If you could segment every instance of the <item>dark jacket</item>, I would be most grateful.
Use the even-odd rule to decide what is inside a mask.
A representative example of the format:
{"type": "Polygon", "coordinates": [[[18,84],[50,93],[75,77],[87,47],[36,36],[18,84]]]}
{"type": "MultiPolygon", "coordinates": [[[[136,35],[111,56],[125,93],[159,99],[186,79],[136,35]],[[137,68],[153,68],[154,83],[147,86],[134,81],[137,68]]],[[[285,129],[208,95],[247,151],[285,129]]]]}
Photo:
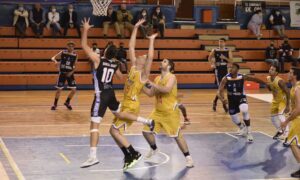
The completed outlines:
{"type": "Polygon", "coordinates": [[[277,57],[277,49],[273,46],[269,46],[266,50],[265,55],[266,53],[266,59],[276,59],[277,57]]]}
{"type": "MultiPolygon", "coordinates": [[[[68,10],[64,12],[63,16],[62,20],[63,19],[62,23],[65,24],[69,24],[70,19],[70,15],[69,10],[68,10]]],[[[77,12],[73,11],[72,14],[72,18],[73,24],[77,24],[77,12]]]]}
{"type": "Polygon", "coordinates": [[[107,16],[104,16],[104,18],[103,22],[109,22],[113,24],[113,23],[117,22],[117,15],[116,11],[113,11],[110,17],[107,13],[107,16]]]}
{"type": "Polygon", "coordinates": [[[146,26],[147,26],[151,24],[150,18],[148,14],[144,17],[141,13],[139,13],[137,19],[138,22],[140,19],[145,19],[145,22],[141,25],[146,26]]]}

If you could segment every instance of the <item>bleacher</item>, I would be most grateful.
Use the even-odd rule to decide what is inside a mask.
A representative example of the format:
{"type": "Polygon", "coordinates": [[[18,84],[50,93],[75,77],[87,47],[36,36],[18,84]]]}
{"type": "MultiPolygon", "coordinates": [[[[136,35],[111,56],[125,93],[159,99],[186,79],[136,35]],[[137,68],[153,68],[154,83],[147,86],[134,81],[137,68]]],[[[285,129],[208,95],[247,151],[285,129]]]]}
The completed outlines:
{"type": "MultiPolygon", "coordinates": [[[[207,46],[217,46],[219,41],[205,40],[199,40],[198,37],[202,35],[217,35],[228,36],[227,46],[235,47],[234,56],[235,61],[239,62],[243,70],[247,73],[254,73],[254,76],[265,80],[269,67],[264,61],[265,53],[264,49],[269,45],[270,39],[274,39],[277,47],[281,42],[272,30],[263,30],[264,39],[258,40],[247,30],[201,29],[192,30],[172,29],[166,29],[166,39],[157,39],[155,45],[155,58],[152,69],[152,79],[158,73],[159,65],[159,61],[165,58],[173,59],[176,64],[176,72],[180,86],[188,88],[202,88],[213,87],[214,81],[214,76],[207,60],[209,51],[203,49],[207,46]]],[[[90,66],[86,57],[80,46],[80,38],[75,38],[76,34],[75,30],[70,30],[66,38],[54,38],[50,37],[50,33],[46,28],[44,33],[45,37],[41,39],[33,38],[33,33],[28,29],[28,38],[20,38],[14,37],[15,33],[14,27],[2,27],[0,30],[0,58],[0,85],[1,89],[17,88],[21,89],[48,88],[52,87],[55,83],[57,79],[57,68],[54,63],[50,61],[51,57],[62,49],[66,47],[66,43],[70,40],[75,41],[79,59],[76,75],[77,84],[83,88],[90,88],[92,80],[90,72],[90,66]]],[[[108,41],[113,41],[116,45],[121,41],[125,43],[127,49],[129,39],[118,39],[114,38],[102,39],[101,28],[93,28],[89,34],[89,45],[96,41],[101,49],[104,47],[108,41]]],[[[139,38],[137,41],[137,54],[146,54],[149,40],[139,38]]],[[[298,38],[298,30],[287,30],[287,35],[291,38],[298,38]]],[[[300,44],[299,40],[291,39],[290,43],[296,49],[300,48],[300,44]]],[[[114,31],[110,29],[108,37],[115,37],[114,31]]],[[[122,84],[119,79],[115,79],[115,84],[122,84]]],[[[294,56],[298,58],[298,51],[295,51],[294,56]]],[[[287,65],[286,70],[291,66],[287,65]]]]}

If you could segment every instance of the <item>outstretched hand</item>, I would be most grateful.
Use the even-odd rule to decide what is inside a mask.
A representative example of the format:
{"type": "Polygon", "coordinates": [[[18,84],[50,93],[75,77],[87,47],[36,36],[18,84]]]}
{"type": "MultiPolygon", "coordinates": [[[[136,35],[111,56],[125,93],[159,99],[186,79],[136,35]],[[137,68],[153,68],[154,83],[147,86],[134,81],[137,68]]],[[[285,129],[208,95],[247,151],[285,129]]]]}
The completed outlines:
{"type": "Polygon", "coordinates": [[[138,27],[142,25],[145,21],[145,19],[143,18],[139,20],[135,25],[135,27],[138,27]]]}
{"type": "Polygon", "coordinates": [[[91,28],[95,26],[93,25],[88,24],[90,23],[90,18],[86,19],[88,18],[84,18],[81,22],[82,22],[83,29],[86,30],[90,29],[91,28]]]}
{"type": "Polygon", "coordinates": [[[147,38],[151,40],[151,39],[155,39],[158,35],[158,33],[154,33],[156,34],[152,34],[151,36],[147,36],[147,38]]]}

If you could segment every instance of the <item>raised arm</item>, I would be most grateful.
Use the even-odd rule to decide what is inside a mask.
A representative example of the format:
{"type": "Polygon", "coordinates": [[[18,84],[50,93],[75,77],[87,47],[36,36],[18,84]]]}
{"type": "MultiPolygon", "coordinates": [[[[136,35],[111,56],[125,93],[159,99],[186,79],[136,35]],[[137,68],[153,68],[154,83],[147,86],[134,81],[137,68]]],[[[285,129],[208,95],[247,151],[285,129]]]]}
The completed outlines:
{"type": "Polygon", "coordinates": [[[135,48],[136,42],[136,38],[138,29],[141,24],[144,23],[145,20],[143,19],[141,20],[140,20],[136,23],[132,32],[131,37],[129,43],[129,58],[131,62],[132,66],[136,66],[135,48]]]}
{"type": "Polygon", "coordinates": [[[171,92],[176,82],[176,78],[175,75],[172,75],[168,81],[166,85],[167,86],[161,86],[157,84],[153,83],[150,83],[152,87],[153,87],[156,92],[165,93],[167,93],[171,92]]]}
{"type": "Polygon", "coordinates": [[[224,105],[226,102],[226,101],[224,97],[224,94],[225,86],[227,82],[227,78],[225,77],[224,76],[221,82],[218,90],[218,94],[217,94],[219,98],[223,103],[224,105]]]}
{"type": "Polygon", "coordinates": [[[284,111],[284,113],[289,113],[290,109],[290,95],[289,90],[286,85],[284,81],[282,80],[280,80],[278,84],[281,89],[282,89],[286,96],[286,107],[284,111]]]}
{"type": "Polygon", "coordinates": [[[87,40],[88,30],[94,26],[89,24],[90,20],[90,18],[88,19],[84,18],[83,22],[82,20],[83,29],[81,41],[81,44],[82,48],[86,54],[90,59],[91,60],[93,61],[96,66],[94,67],[98,66],[100,59],[97,53],[93,52],[91,48],[88,45],[87,40]]]}
{"type": "Polygon", "coordinates": [[[145,65],[144,74],[144,78],[147,79],[148,79],[149,76],[151,71],[151,68],[154,56],[154,44],[155,38],[156,38],[158,34],[156,34],[158,33],[154,34],[149,37],[148,36],[149,42],[149,46],[147,60],[145,65]]]}

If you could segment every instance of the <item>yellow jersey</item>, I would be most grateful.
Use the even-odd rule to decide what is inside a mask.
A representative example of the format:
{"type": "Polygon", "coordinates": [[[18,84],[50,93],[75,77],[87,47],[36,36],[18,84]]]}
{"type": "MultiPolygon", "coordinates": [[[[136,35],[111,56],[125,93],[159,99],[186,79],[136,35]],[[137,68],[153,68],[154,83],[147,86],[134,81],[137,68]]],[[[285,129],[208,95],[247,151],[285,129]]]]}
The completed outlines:
{"type": "Polygon", "coordinates": [[[139,102],[141,92],[146,82],[142,82],[141,78],[141,72],[137,70],[135,66],[133,66],[130,71],[128,75],[128,77],[125,83],[124,90],[124,94],[123,101],[122,105],[127,106],[132,104],[139,105],[140,105],[140,100],[139,102]]]}
{"type": "Polygon", "coordinates": [[[292,87],[290,91],[291,101],[291,106],[292,110],[294,110],[296,106],[296,101],[295,92],[296,88],[300,88],[300,82],[297,82],[295,86],[292,87]]]}
{"type": "Polygon", "coordinates": [[[267,80],[269,84],[273,95],[273,100],[271,101],[276,102],[281,102],[286,100],[286,96],[283,90],[281,89],[279,85],[279,81],[283,79],[278,76],[277,75],[273,81],[271,80],[271,76],[269,76],[268,75],[267,80]]]}
{"type": "MultiPolygon", "coordinates": [[[[176,109],[177,103],[177,79],[176,82],[172,89],[169,93],[160,93],[156,94],[155,110],[159,112],[168,112],[173,111],[176,109]]],[[[171,73],[167,73],[163,78],[161,75],[155,78],[155,79],[154,83],[161,86],[166,86],[171,76],[175,76],[171,73]]]]}

